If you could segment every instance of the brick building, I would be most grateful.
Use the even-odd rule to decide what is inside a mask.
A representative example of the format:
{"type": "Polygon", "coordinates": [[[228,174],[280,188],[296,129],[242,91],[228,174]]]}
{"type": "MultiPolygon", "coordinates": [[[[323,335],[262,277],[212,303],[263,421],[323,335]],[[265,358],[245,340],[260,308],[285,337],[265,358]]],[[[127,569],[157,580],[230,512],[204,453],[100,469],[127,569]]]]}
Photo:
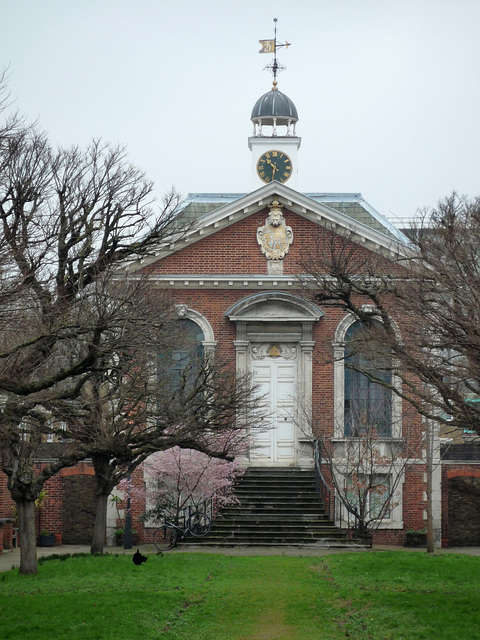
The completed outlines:
{"type": "MultiPolygon", "coordinates": [[[[337,457],[341,457],[346,440],[354,438],[351,409],[356,388],[344,367],[345,348],[358,320],[338,310],[315,305],[304,298],[300,281],[302,259],[324,235],[349,230],[355,237],[356,252],[387,257],[402,252],[406,238],[358,194],[299,193],[296,189],[297,161],[301,140],[296,134],[297,111],[292,101],[279,91],[275,81],[272,89],[257,101],[250,116],[255,129],[248,141],[252,159],[252,191],[245,194],[188,194],[181,214],[196,221],[188,235],[160,249],[156,256],[131,265],[130,272],[148,274],[152,287],[171,290],[181,319],[188,324],[204,351],[217,351],[229,358],[239,372],[253,372],[265,397],[265,413],[271,422],[270,429],[254,435],[252,449],[241,462],[246,466],[311,468],[313,464],[313,444],[318,435],[309,420],[301,418],[314,407],[333,443],[337,457]]],[[[38,530],[47,528],[68,543],[89,542],[93,517],[94,477],[88,461],[64,471],[46,484],[47,498],[45,508],[39,512],[38,530]]],[[[425,526],[426,480],[423,451],[419,448],[407,465],[390,466],[386,482],[395,487],[395,498],[375,534],[375,542],[404,544],[406,530],[425,526]]],[[[419,442],[423,426],[418,416],[405,422],[406,409],[395,395],[389,398],[372,389],[384,412],[379,447],[395,441],[419,442]]],[[[437,544],[448,539],[446,510],[452,508],[447,495],[454,478],[479,477],[468,463],[453,465],[451,460],[443,475],[438,463],[434,470],[434,523],[437,544]]],[[[0,516],[10,517],[13,505],[7,493],[5,477],[0,477],[0,516]]],[[[139,518],[145,505],[134,504],[133,525],[143,538],[144,530],[139,518]]],[[[54,443],[43,448],[43,459],[55,456],[54,443]]],[[[109,515],[110,535],[117,525],[114,511],[109,515]]],[[[133,480],[142,485],[143,475],[137,470],[133,480]]],[[[436,441],[434,462],[439,463],[440,449],[436,441]]]]}
{"type": "MultiPolygon", "coordinates": [[[[336,457],[341,458],[345,441],[352,438],[351,411],[356,386],[345,372],[344,357],[347,342],[358,324],[356,318],[338,310],[315,305],[305,299],[299,277],[302,273],[302,260],[325,237],[347,230],[355,236],[354,251],[367,256],[396,256],[404,250],[406,237],[358,194],[299,193],[296,189],[297,161],[301,140],[296,134],[297,110],[292,101],[279,91],[274,81],[273,88],[256,102],[251,115],[254,131],[248,142],[251,153],[253,191],[245,194],[189,194],[184,204],[183,216],[196,222],[187,236],[159,251],[157,255],[132,266],[132,271],[148,274],[153,287],[171,290],[181,319],[191,322],[204,350],[214,350],[229,358],[239,373],[252,372],[265,395],[265,413],[271,422],[269,430],[254,434],[252,448],[243,461],[244,466],[312,468],[313,444],[318,435],[308,416],[313,407],[319,413],[323,427],[334,443],[336,457]]],[[[383,403],[384,419],[380,450],[404,439],[416,444],[418,457],[413,457],[407,465],[391,465],[385,482],[396,489],[394,499],[375,536],[377,541],[403,544],[406,529],[423,528],[425,505],[425,467],[419,443],[423,426],[418,416],[404,425],[402,403],[393,393],[388,397],[376,389],[375,401],[383,403]]],[[[438,542],[440,538],[440,502],[437,494],[435,516],[438,542]]]]}

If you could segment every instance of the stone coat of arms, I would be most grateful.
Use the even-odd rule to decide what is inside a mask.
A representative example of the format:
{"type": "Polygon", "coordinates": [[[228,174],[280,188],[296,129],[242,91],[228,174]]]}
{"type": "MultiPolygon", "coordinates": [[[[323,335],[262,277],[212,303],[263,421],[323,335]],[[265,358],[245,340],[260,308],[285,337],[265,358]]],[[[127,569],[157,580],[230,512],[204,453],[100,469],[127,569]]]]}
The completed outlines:
{"type": "Polygon", "coordinates": [[[281,203],[275,199],[269,206],[270,210],[270,214],[265,221],[265,225],[257,230],[257,241],[261,248],[262,252],[268,260],[283,260],[289,249],[290,244],[293,242],[293,232],[291,227],[286,226],[281,207],[281,203]]]}

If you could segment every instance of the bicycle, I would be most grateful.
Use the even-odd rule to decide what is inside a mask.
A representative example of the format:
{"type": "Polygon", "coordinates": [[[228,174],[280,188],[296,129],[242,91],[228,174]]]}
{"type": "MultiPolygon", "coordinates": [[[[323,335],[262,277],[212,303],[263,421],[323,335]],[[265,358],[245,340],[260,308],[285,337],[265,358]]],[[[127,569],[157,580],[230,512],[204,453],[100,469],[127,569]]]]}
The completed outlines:
{"type": "Polygon", "coordinates": [[[186,527],[182,528],[171,520],[165,517],[164,523],[155,530],[153,537],[153,543],[158,550],[163,551],[167,551],[171,549],[176,545],[178,538],[183,539],[190,534],[195,537],[201,537],[205,535],[209,532],[211,525],[211,521],[209,517],[203,513],[196,512],[191,514],[186,523],[186,527]]]}

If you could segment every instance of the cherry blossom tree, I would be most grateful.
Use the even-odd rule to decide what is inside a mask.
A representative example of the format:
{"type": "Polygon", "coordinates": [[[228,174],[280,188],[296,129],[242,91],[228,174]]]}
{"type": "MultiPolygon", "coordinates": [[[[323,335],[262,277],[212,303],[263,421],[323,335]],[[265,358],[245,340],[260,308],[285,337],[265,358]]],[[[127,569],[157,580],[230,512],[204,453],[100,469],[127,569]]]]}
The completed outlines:
{"type": "MultiPolygon", "coordinates": [[[[91,553],[102,552],[104,547],[108,498],[116,485],[129,475],[153,453],[175,449],[190,450],[207,464],[204,473],[205,479],[212,476],[215,466],[214,459],[232,461],[248,440],[243,417],[251,416],[248,423],[250,431],[260,420],[253,411],[259,404],[250,376],[237,376],[234,366],[214,357],[193,359],[179,377],[171,374],[168,354],[162,354],[160,366],[154,366],[148,361],[142,363],[137,350],[132,361],[127,358],[123,374],[96,381],[88,386],[83,411],[73,418],[67,432],[88,451],[93,463],[97,480],[97,506],[91,553]]],[[[189,479],[189,487],[194,486],[189,479]]]]}
{"type": "Polygon", "coordinates": [[[188,506],[197,506],[202,502],[210,498],[214,499],[217,508],[235,502],[233,491],[234,482],[243,472],[239,467],[237,462],[211,457],[199,451],[177,447],[172,448],[152,455],[144,462],[147,485],[147,503],[151,505],[146,514],[148,519],[160,519],[167,511],[173,518],[178,519],[179,513],[188,506]]]}

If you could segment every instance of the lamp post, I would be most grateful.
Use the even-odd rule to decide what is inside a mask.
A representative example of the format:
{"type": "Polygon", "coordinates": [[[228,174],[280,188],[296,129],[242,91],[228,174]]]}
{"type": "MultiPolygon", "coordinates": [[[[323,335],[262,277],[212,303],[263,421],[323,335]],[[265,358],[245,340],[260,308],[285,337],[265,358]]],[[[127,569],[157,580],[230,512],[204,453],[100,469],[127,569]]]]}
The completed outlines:
{"type": "Polygon", "coordinates": [[[126,510],[124,532],[124,549],[132,549],[132,532],[131,509],[130,487],[131,485],[131,476],[129,473],[127,480],[127,493],[126,510]]]}

